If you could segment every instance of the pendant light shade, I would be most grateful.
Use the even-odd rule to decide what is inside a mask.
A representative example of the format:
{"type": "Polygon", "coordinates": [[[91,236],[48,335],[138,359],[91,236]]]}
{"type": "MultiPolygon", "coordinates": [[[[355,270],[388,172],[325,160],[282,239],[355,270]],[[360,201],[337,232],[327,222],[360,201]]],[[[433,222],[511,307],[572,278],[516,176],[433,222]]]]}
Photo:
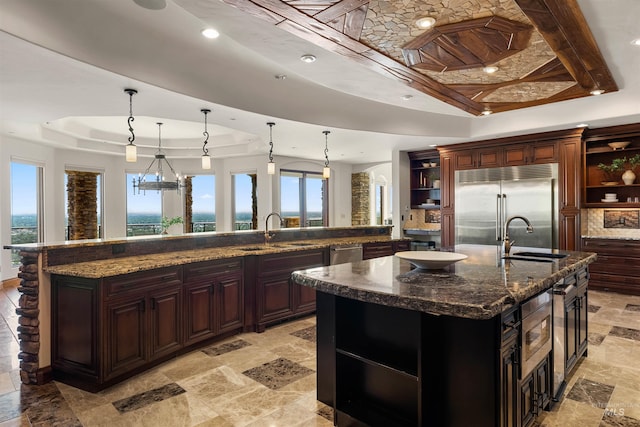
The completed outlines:
{"type": "Polygon", "coordinates": [[[207,114],[212,111],[208,109],[201,109],[201,111],[204,115],[204,127],[205,129],[203,133],[205,137],[203,144],[202,166],[202,169],[208,170],[211,169],[211,159],[208,153],[207,147],[209,135],[207,128],[207,114]]]}
{"type": "Polygon", "coordinates": [[[128,88],[123,91],[128,94],[130,99],[129,102],[130,106],[129,110],[128,125],[128,129],[132,136],[128,137],[129,142],[126,146],[125,153],[125,158],[127,162],[137,162],[137,148],[135,144],[134,145],[135,137],[134,130],[132,126],[134,119],[132,112],[132,98],[134,94],[137,94],[137,90],[128,88]]]}
{"type": "Polygon", "coordinates": [[[270,137],[269,146],[270,146],[268,158],[269,160],[267,167],[267,172],[270,176],[275,174],[275,164],[273,160],[273,146],[272,133],[272,129],[275,124],[274,122],[268,122],[267,124],[269,127],[270,137]]]}
{"type": "Polygon", "coordinates": [[[325,147],[324,151],[325,157],[325,164],[323,170],[323,178],[326,179],[330,178],[330,172],[328,154],[328,135],[331,131],[326,130],[322,132],[325,136],[325,147]]]}

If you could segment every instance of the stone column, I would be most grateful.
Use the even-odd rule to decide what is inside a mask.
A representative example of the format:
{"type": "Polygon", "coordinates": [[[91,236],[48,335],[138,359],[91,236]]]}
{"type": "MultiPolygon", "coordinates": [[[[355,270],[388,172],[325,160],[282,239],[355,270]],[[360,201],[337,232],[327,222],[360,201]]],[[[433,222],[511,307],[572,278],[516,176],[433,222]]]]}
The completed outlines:
{"type": "Polygon", "coordinates": [[[19,299],[19,306],[16,310],[16,314],[19,316],[18,337],[21,352],[17,355],[20,360],[20,377],[23,384],[38,384],[40,339],[39,304],[38,253],[20,251],[21,263],[18,276],[21,280],[18,290],[21,295],[19,299]]]}
{"type": "Polygon", "coordinates": [[[98,237],[97,205],[97,179],[98,173],[93,172],[71,171],[66,171],[67,175],[68,218],[69,232],[68,240],[90,239],[94,239],[98,237]]]}
{"type": "Polygon", "coordinates": [[[188,233],[193,232],[193,215],[192,211],[193,207],[192,180],[193,176],[187,176],[184,181],[185,201],[184,211],[183,232],[188,233]]]}
{"type": "Polygon", "coordinates": [[[369,174],[365,172],[352,174],[351,181],[352,203],[352,225],[369,225],[370,219],[370,178],[369,174]]]}

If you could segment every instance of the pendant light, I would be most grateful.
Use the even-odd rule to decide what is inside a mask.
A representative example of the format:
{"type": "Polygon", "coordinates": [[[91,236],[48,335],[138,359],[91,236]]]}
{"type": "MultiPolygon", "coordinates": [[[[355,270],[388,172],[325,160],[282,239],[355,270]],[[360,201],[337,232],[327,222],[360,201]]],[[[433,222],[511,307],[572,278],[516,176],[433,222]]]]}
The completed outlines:
{"type": "Polygon", "coordinates": [[[130,105],[128,121],[128,129],[131,135],[128,139],[129,142],[126,146],[125,157],[127,162],[137,162],[137,148],[134,143],[135,137],[134,131],[132,127],[132,123],[134,119],[132,112],[132,99],[133,95],[138,93],[137,90],[128,88],[123,91],[128,94],[130,99],[130,105]]]}
{"type": "Polygon", "coordinates": [[[325,156],[325,164],[323,170],[323,178],[326,179],[330,178],[330,172],[328,154],[328,134],[330,133],[329,129],[322,132],[325,136],[325,148],[324,152],[325,156]]]}
{"type": "Polygon", "coordinates": [[[135,195],[136,189],[138,194],[142,191],[146,191],[155,190],[159,192],[166,190],[177,190],[178,194],[180,193],[180,188],[183,186],[180,181],[181,177],[170,164],[162,150],[161,143],[161,127],[163,123],[158,122],[158,150],[154,158],[143,174],[136,179],[133,180],[133,189],[135,195]],[[165,181],[163,169],[163,161],[168,166],[175,179],[170,181],[165,181]],[[155,180],[147,180],[147,176],[150,172],[154,164],[156,164],[155,180]]]}
{"type": "Polygon", "coordinates": [[[211,169],[211,159],[208,153],[208,149],[206,147],[208,143],[209,134],[207,130],[207,114],[212,111],[209,109],[201,109],[201,111],[204,115],[204,130],[203,134],[205,137],[203,144],[202,167],[202,169],[208,170],[211,169]]]}
{"type": "Polygon", "coordinates": [[[275,173],[275,164],[273,160],[273,148],[272,131],[272,127],[276,124],[273,122],[267,122],[268,127],[269,125],[270,138],[269,145],[270,147],[268,156],[269,160],[267,167],[267,171],[269,175],[274,175],[275,173]]]}

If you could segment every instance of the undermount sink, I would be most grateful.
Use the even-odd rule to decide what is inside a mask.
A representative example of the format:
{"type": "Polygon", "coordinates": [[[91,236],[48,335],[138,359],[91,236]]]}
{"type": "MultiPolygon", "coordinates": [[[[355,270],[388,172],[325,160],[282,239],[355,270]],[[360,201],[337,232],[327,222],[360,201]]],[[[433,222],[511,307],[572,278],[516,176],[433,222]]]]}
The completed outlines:
{"type": "Polygon", "coordinates": [[[553,259],[541,258],[518,256],[503,256],[502,259],[509,260],[523,261],[540,262],[550,263],[553,262],[553,259]]]}
{"type": "Polygon", "coordinates": [[[315,244],[313,243],[293,242],[292,242],[284,242],[283,245],[290,246],[311,246],[315,244]]]}
{"type": "Polygon", "coordinates": [[[245,251],[256,251],[263,250],[266,248],[262,247],[243,247],[238,249],[245,251]]]}
{"type": "Polygon", "coordinates": [[[528,251],[524,252],[514,252],[514,256],[530,257],[541,258],[560,259],[568,256],[567,254],[549,253],[531,252],[528,251]]]}

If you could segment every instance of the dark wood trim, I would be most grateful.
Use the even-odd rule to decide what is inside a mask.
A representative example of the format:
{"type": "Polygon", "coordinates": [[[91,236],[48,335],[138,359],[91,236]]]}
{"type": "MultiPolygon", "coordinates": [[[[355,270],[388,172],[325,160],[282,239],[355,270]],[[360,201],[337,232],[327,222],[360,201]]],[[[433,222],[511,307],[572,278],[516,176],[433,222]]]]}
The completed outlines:
{"type": "Polygon", "coordinates": [[[467,142],[437,147],[437,150],[442,153],[460,150],[490,147],[520,143],[528,143],[546,141],[558,141],[566,139],[580,138],[584,131],[583,127],[574,129],[553,131],[539,133],[519,135],[507,137],[467,142]]]}
{"type": "Polygon", "coordinates": [[[614,138],[619,139],[630,137],[635,137],[640,136],[640,122],[634,123],[598,128],[589,128],[584,131],[584,142],[591,142],[610,139],[614,138]]]}

